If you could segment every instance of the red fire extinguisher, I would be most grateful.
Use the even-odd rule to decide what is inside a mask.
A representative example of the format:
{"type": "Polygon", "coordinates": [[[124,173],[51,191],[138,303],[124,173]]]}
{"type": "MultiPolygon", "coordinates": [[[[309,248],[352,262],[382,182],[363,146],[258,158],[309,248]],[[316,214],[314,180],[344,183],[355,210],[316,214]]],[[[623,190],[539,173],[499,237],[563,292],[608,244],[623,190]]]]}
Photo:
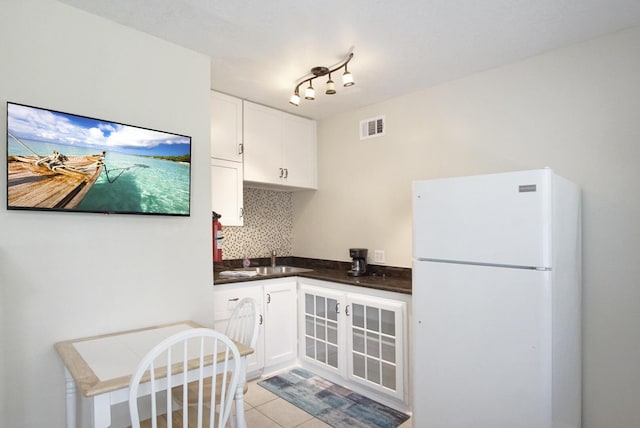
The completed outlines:
{"type": "Polygon", "coordinates": [[[221,215],[216,213],[217,212],[212,211],[213,246],[213,261],[216,262],[222,261],[222,241],[223,237],[222,232],[222,226],[219,220],[221,217],[221,215]]]}

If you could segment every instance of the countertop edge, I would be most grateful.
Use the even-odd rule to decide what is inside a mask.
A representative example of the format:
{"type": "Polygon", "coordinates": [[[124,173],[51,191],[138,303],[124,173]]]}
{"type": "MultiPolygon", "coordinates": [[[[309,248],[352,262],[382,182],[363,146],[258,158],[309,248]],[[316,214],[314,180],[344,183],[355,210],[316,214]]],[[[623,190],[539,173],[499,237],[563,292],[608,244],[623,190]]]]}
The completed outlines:
{"type": "Polygon", "coordinates": [[[217,272],[214,272],[214,286],[226,284],[244,283],[254,281],[291,277],[299,277],[332,282],[359,287],[374,289],[412,295],[412,286],[410,277],[400,277],[377,273],[358,277],[348,276],[346,270],[340,269],[322,268],[318,268],[307,266],[299,266],[313,269],[308,272],[286,273],[282,273],[270,275],[258,275],[251,277],[220,278],[217,272]]]}

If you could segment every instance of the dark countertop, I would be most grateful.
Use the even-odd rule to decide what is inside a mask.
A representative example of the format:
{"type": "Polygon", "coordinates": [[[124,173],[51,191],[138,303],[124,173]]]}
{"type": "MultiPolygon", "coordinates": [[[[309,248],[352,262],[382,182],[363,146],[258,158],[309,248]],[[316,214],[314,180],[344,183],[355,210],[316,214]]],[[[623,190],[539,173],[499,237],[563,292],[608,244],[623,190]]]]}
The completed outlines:
{"type": "MultiPolygon", "coordinates": [[[[277,265],[293,266],[314,269],[308,272],[289,273],[270,275],[257,275],[253,277],[229,278],[219,276],[220,271],[231,270],[242,267],[242,260],[226,260],[214,263],[214,285],[219,285],[294,276],[334,282],[349,285],[407,294],[411,294],[412,290],[411,277],[411,269],[378,265],[368,265],[369,274],[365,276],[355,277],[347,275],[351,263],[296,257],[281,257],[277,259],[277,265]]],[[[269,258],[251,259],[251,266],[267,266],[271,263],[269,258]]]]}

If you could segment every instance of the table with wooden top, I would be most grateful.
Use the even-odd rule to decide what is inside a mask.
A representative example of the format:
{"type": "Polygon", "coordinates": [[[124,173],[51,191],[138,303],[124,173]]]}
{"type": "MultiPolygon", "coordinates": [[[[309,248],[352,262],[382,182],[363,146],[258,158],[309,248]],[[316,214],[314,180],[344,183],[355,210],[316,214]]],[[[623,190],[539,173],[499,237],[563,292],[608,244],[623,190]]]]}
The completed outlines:
{"type": "MultiPolygon", "coordinates": [[[[65,364],[67,428],[76,428],[77,389],[79,388],[84,396],[92,399],[92,411],[91,420],[93,428],[108,428],[111,424],[111,405],[128,401],[130,379],[143,357],[156,345],[166,338],[184,330],[203,326],[191,321],[175,323],[55,343],[55,348],[65,364]]],[[[239,383],[235,394],[238,427],[245,428],[243,392],[245,375],[244,370],[246,357],[255,351],[253,349],[235,341],[242,358],[239,383]]]]}

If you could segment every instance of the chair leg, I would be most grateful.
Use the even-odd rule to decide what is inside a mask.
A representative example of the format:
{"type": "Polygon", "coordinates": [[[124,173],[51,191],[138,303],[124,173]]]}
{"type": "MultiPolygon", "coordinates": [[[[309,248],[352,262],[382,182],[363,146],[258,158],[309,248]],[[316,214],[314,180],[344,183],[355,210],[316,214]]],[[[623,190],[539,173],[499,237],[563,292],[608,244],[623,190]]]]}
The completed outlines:
{"type": "Polygon", "coordinates": [[[236,403],[234,399],[232,406],[232,409],[229,418],[229,424],[230,428],[235,428],[236,426],[235,420],[236,416],[236,403]]]}

